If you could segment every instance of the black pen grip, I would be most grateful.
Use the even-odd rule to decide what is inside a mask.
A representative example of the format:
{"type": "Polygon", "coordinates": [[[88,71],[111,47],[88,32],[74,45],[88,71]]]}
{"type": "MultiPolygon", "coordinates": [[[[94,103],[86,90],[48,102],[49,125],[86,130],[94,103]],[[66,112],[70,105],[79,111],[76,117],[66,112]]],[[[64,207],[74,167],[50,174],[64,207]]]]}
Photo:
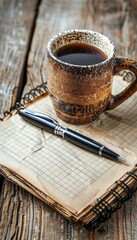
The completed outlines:
{"type": "Polygon", "coordinates": [[[78,146],[94,153],[99,154],[99,151],[102,146],[102,145],[93,140],[92,139],[85,136],[72,130],[67,128],[65,132],[64,133],[64,139],[65,139],[74,144],[78,146]]]}
{"type": "Polygon", "coordinates": [[[119,155],[113,151],[109,149],[103,145],[102,145],[94,140],[85,136],[70,129],[66,129],[65,133],[64,134],[64,138],[70,142],[84,149],[96,154],[101,155],[107,158],[109,158],[113,160],[115,160],[117,159],[119,155]]]}

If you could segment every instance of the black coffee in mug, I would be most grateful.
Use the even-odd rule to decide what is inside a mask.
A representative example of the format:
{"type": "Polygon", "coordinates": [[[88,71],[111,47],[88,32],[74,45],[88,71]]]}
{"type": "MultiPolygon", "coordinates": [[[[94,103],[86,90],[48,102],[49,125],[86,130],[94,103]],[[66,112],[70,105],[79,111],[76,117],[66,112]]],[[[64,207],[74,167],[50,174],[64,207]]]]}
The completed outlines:
{"type": "Polygon", "coordinates": [[[104,61],[108,58],[106,54],[100,49],[92,45],[84,43],[72,43],[59,48],[55,54],[56,57],[60,60],[67,63],[77,65],[92,65],[97,64],[104,61]]]}

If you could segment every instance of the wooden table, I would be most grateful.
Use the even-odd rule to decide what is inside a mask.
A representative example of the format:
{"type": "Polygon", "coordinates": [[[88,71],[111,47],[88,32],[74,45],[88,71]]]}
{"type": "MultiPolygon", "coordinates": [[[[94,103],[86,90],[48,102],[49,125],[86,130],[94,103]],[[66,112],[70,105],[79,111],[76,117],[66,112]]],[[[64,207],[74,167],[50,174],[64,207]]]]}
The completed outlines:
{"type": "MultiPolygon", "coordinates": [[[[47,80],[46,79],[45,69],[46,63],[46,46],[49,39],[56,33],[64,30],[78,28],[91,29],[102,33],[110,37],[116,45],[117,52],[117,56],[122,56],[137,59],[137,0],[115,0],[111,1],[103,0],[45,0],[16,0],[8,1],[0,0],[0,113],[2,118],[4,111],[10,108],[18,99],[32,88],[47,80]]],[[[114,213],[112,217],[97,229],[89,232],[83,227],[74,225],[44,203],[20,187],[12,183],[1,177],[0,186],[0,240],[21,239],[30,240],[34,239],[59,240],[66,240],[117,239],[128,239],[137,240],[137,192],[133,195],[132,199],[125,203],[120,210],[114,213]]]]}

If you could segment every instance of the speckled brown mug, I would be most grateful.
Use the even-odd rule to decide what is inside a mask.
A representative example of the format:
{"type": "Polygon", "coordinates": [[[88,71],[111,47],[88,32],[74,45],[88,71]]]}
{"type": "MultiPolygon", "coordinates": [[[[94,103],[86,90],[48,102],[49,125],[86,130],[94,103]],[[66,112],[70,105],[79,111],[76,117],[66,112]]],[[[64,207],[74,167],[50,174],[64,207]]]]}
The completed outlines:
{"type": "Polygon", "coordinates": [[[94,120],[104,111],[112,109],[116,107],[123,102],[133,94],[137,91],[137,63],[132,60],[121,58],[115,58],[115,49],[113,43],[105,36],[99,33],[93,31],[87,30],[70,30],[58,34],[52,38],[49,42],[47,47],[48,59],[47,71],[48,75],[47,82],[48,80],[48,88],[53,104],[56,113],[63,121],[74,124],[84,124],[94,120]],[[58,59],[55,54],[58,49],[68,44],[72,44],[73,43],[85,43],[90,44],[99,48],[107,55],[107,59],[100,63],[93,65],[75,65],[64,62],[58,59]],[[131,70],[135,75],[136,79],[123,91],[117,95],[112,95],[112,79],[115,74],[122,70],[131,70]]]}

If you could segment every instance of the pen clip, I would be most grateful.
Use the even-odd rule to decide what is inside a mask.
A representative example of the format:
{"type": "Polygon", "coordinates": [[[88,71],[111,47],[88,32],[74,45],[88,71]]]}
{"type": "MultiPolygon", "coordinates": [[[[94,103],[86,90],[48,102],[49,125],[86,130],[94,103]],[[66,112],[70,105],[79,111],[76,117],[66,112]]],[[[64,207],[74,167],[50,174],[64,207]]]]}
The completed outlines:
{"type": "Polygon", "coordinates": [[[50,122],[55,124],[58,125],[60,124],[54,119],[53,118],[46,115],[40,113],[36,113],[36,115],[34,116],[39,117],[45,120],[50,121],[50,122]]]}
{"type": "Polygon", "coordinates": [[[54,119],[53,118],[43,114],[36,112],[33,111],[29,109],[22,108],[18,111],[24,111],[25,113],[26,114],[34,116],[42,119],[48,121],[57,125],[59,125],[59,123],[54,119]]]}

